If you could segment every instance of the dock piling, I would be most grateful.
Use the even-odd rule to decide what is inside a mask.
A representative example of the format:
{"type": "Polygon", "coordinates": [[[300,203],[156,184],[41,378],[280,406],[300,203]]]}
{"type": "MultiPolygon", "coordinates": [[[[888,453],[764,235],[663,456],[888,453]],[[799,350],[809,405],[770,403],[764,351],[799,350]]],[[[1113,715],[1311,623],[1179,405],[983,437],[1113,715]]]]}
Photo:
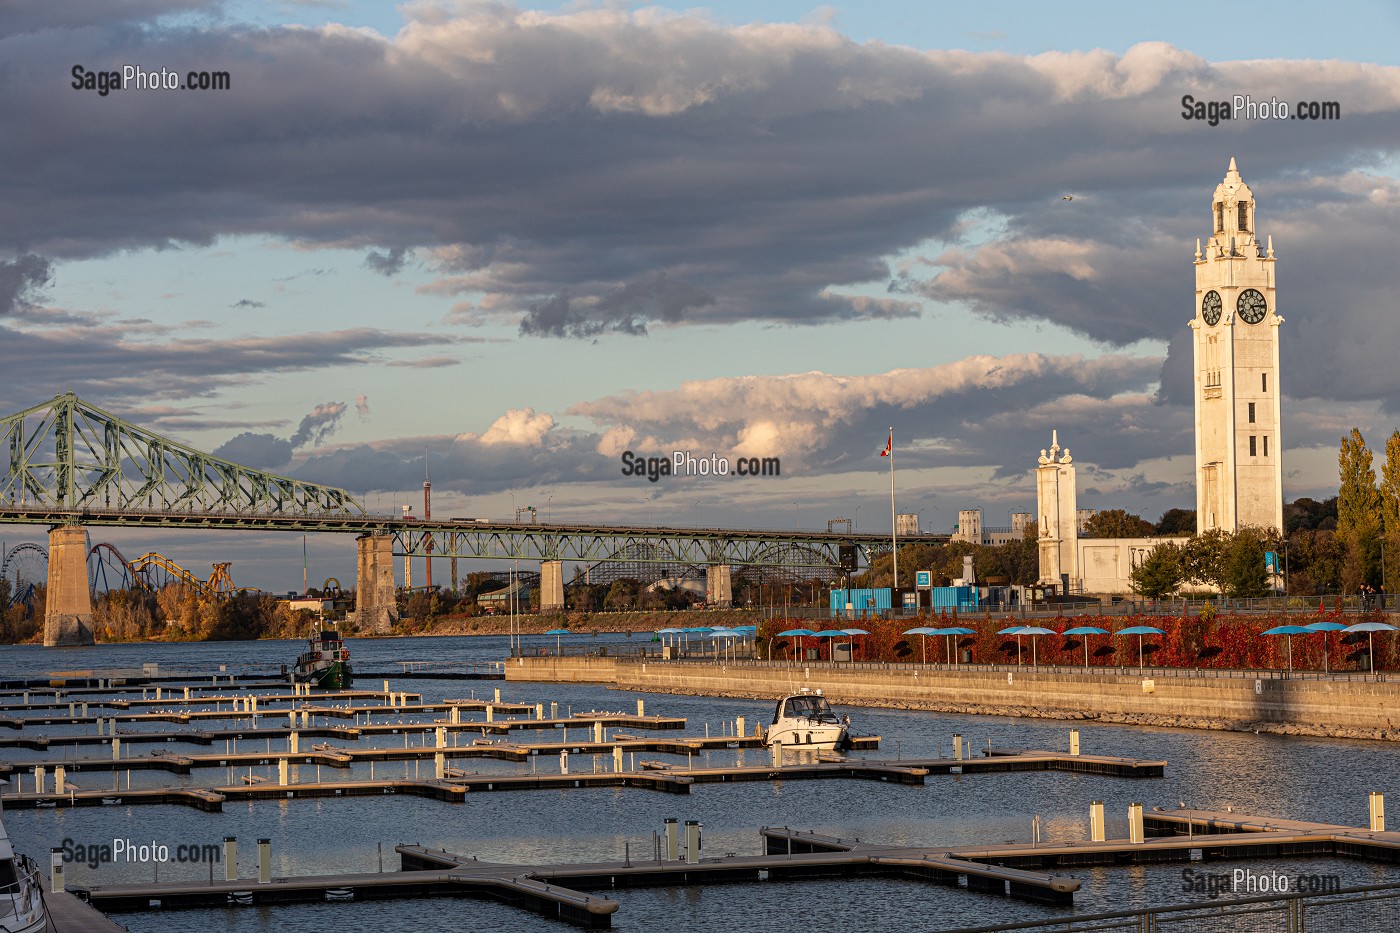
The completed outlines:
{"type": "Polygon", "coordinates": [[[1080,734],[1078,729],[1072,729],[1070,732],[1070,749],[1069,754],[1072,756],[1080,756],[1080,734]]]}
{"type": "Polygon", "coordinates": [[[736,737],[741,738],[745,737],[746,725],[746,718],[741,716],[736,718],[735,731],[736,737]]]}
{"type": "Polygon", "coordinates": [[[568,761],[569,755],[567,750],[561,750],[559,755],[560,759],[560,772],[563,776],[569,774],[569,765],[568,761]]]}
{"type": "Polygon", "coordinates": [[[1090,805],[1090,838],[1092,842],[1105,842],[1106,834],[1104,810],[1104,803],[1100,801],[1092,801],[1090,805]]]}
{"type": "Polygon", "coordinates": [[[685,824],[686,850],[686,864],[696,864],[700,863],[702,841],[701,836],[701,824],[695,820],[687,820],[685,824]]]}
{"type": "Polygon", "coordinates": [[[288,786],[288,759],[284,757],[279,759],[278,764],[278,778],[280,786],[288,786]]]}
{"type": "Polygon", "coordinates": [[[639,717],[645,715],[645,704],[644,699],[639,698],[637,701],[637,714],[639,717]]]}
{"type": "Polygon", "coordinates": [[[963,742],[961,734],[955,734],[953,737],[954,756],[954,760],[961,761],[963,758],[963,742]]]}
{"type": "Polygon", "coordinates": [[[1379,792],[1371,792],[1369,796],[1369,824],[1371,832],[1385,832],[1384,794],[1379,792]]]}
{"type": "Polygon", "coordinates": [[[51,848],[51,893],[57,894],[64,893],[65,887],[63,853],[62,848],[51,848]]]}
{"type": "Polygon", "coordinates": [[[234,881],[237,877],[237,849],[236,836],[224,836],[224,855],[225,881],[234,881]]]}
{"type": "Polygon", "coordinates": [[[54,792],[62,795],[65,791],[66,770],[64,765],[57,765],[54,769],[54,792]]]}
{"type": "Polygon", "coordinates": [[[258,867],[259,874],[258,879],[260,884],[266,884],[270,883],[270,839],[261,837],[258,841],[258,867]]]}
{"type": "Polygon", "coordinates": [[[623,749],[619,746],[613,747],[613,770],[620,773],[623,769],[623,749]]]}
{"type": "Polygon", "coordinates": [[[1135,844],[1142,844],[1145,840],[1143,816],[1143,805],[1139,802],[1129,803],[1129,823],[1130,843],[1135,844]]]}

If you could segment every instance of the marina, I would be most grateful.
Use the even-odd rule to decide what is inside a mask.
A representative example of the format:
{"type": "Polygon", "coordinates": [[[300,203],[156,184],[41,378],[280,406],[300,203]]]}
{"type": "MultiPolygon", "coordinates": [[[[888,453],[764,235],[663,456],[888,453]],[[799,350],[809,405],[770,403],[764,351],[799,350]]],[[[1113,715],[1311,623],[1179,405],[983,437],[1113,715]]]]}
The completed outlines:
{"type": "MultiPolygon", "coordinates": [[[[157,880],[129,869],[69,867],[69,889],[85,889],[134,930],[180,906],[191,916],[256,903],[292,918],[305,908],[374,911],[380,901],[411,898],[428,917],[442,904],[471,899],[479,910],[523,911],[567,925],[644,929],[676,887],[703,898],[711,885],[761,881],[755,892],[797,891],[821,878],[841,877],[858,902],[866,889],[891,902],[948,889],[956,899],[928,894],[954,927],[958,918],[1014,917],[1072,902],[1076,911],[1122,904],[1123,868],[1282,858],[1303,865],[1364,858],[1367,865],[1394,864],[1386,844],[1360,857],[1328,834],[1366,836],[1322,808],[1280,811],[1315,823],[1292,827],[1266,817],[1236,817],[1237,827],[1220,826],[1205,850],[1206,820],[1225,817],[1224,807],[1153,810],[1184,788],[1208,761],[1161,744],[1172,733],[1023,724],[836,706],[857,731],[855,746],[843,754],[772,749],[757,735],[764,703],[641,694],[647,726],[616,708],[636,701],[596,687],[513,682],[498,695],[456,697],[450,682],[419,682],[407,698],[394,685],[381,696],[304,697],[285,688],[221,688],[215,696],[125,696],[144,712],[205,712],[217,701],[226,715],[257,695],[258,729],[243,717],[225,738],[210,720],[127,722],[116,736],[94,734],[98,699],[69,719],[67,704],[3,714],[22,719],[36,713],[55,722],[0,733],[6,741],[44,739],[50,746],[0,750],[11,783],[4,803],[13,820],[47,821],[75,808],[97,827],[118,813],[121,826],[158,812],[173,833],[211,836],[198,821],[219,818],[243,840],[272,835],[268,891],[245,872],[224,883],[222,866],[160,867],[157,880]],[[370,865],[353,855],[321,861],[292,838],[261,829],[272,808],[295,823],[326,806],[351,809],[369,830],[370,865]],[[905,826],[874,815],[905,811],[933,793],[938,800],[1045,800],[1038,841],[974,802],[975,821],[916,818],[905,826]],[[583,847],[511,843],[500,829],[519,808],[488,803],[523,799],[577,828],[583,847]],[[666,811],[704,825],[704,846],[691,866],[654,849],[666,811]],[[496,821],[483,839],[440,827],[432,812],[496,821]],[[1106,839],[1093,843],[1085,794],[1107,802],[1106,839]],[[1125,801],[1144,800],[1144,843],[1132,842],[1125,801]],[[1266,842],[1248,820],[1288,830],[1266,842]],[[292,713],[313,712],[314,726],[288,727],[292,713]],[[1074,781],[1078,806],[1051,791],[1074,781]],[[35,768],[46,770],[47,794],[34,794],[35,768]],[[61,796],[51,786],[60,765],[69,785],[61,796]],[[152,755],[130,738],[161,737],[152,755]],[[398,865],[372,865],[376,845],[398,865]],[[801,831],[772,825],[767,809],[801,831]],[[122,758],[110,757],[111,739],[122,739],[122,758]],[[559,752],[568,752],[569,774],[559,773],[559,752]],[[555,702],[563,715],[535,719],[555,702]],[[1137,757],[1118,754],[1128,736],[1137,757]],[[603,813],[622,833],[596,823],[603,813]],[[932,735],[918,723],[942,723],[932,735]]],[[[332,851],[365,851],[364,830],[353,830],[332,851]]],[[[1366,871],[1356,883],[1384,880],[1366,871]]]]}

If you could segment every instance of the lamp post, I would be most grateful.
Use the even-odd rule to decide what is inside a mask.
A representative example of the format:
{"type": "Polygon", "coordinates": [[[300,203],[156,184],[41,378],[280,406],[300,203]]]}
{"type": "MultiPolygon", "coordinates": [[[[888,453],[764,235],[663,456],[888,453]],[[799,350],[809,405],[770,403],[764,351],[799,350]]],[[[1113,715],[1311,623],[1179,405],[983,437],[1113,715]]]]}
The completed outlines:
{"type": "Polygon", "coordinates": [[[647,511],[647,525],[651,525],[651,498],[652,497],[648,496],[643,499],[646,503],[647,511]]]}
{"type": "Polygon", "coordinates": [[[860,506],[857,505],[854,513],[853,524],[853,530],[858,531],[858,515],[860,506]]]}
{"type": "Polygon", "coordinates": [[[552,493],[547,498],[547,523],[551,523],[552,509],[552,493]]]}
{"type": "Polygon", "coordinates": [[[518,521],[518,512],[516,511],[515,500],[513,492],[509,493],[511,499],[512,507],[512,515],[514,516],[513,521],[518,521]]]}
{"type": "Polygon", "coordinates": [[[797,530],[800,526],[800,522],[799,507],[798,503],[794,501],[792,503],[794,507],[794,530],[797,530]]]}

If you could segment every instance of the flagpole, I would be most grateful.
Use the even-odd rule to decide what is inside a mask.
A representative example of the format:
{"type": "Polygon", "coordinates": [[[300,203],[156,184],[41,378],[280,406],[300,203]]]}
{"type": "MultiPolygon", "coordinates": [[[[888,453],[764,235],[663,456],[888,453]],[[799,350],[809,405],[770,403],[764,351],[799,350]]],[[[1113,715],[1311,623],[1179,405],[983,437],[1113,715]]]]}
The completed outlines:
{"type": "Polygon", "coordinates": [[[897,521],[895,501],[894,462],[892,436],[893,430],[891,425],[889,437],[889,448],[892,528],[892,556],[893,564],[892,601],[892,610],[898,584],[897,537],[897,521]]]}

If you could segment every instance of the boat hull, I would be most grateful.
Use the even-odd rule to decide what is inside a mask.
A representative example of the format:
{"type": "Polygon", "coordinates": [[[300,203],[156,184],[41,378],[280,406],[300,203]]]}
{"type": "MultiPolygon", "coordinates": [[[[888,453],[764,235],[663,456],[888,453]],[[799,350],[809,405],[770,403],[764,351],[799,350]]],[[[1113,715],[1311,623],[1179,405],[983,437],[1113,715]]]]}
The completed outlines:
{"type": "Polygon", "coordinates": [[[308,668],[300,667],[294,672],[294,679],[299,683],[308,683],[317,688],[330,689],[340,689],[350,686],[354,679],[349,663],[334,661],[322,666],[308,668]]]}
{"type": "Polygon", "coordinates": [[[817,724],[811,725],[797,724],[771,728],[767,737],[767,743],[770,747],[781,743],[785,749],[803,751],[829,751],[847,747],[849,743],[848,730],[843,726],[835,726],[827,724],[817,724]]]}

